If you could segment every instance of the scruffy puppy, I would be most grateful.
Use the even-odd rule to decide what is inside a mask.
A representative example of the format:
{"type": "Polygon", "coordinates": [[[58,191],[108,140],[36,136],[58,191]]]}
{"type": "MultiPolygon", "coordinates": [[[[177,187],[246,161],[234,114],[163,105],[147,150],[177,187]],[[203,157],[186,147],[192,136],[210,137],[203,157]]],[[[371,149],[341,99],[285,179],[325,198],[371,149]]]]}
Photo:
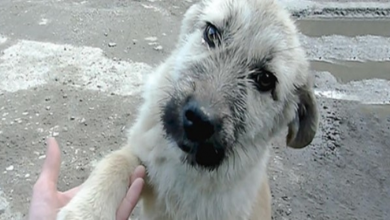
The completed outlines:
{"type": "Polygon", "coordinates": [[[126,146],[106,156],[93,171],[78,195],[60,211],[57,219],[86,220],[113,220],[118,207],[128,187],[128,179],[135,167],[141,163],[147,167],[147,184],[142,196],[142,220],[271,220],[271,201],[266,171],[269,154],[269,143],[273,137],[282,134],[283,129],[288,128],[287,145],[293,148],[302,148],[310,144],[315,135],[318,124],[318,113],[313,88],[313,78],[309,71],[309,65],[298,39],[297,30],[287,11],[274,0],[203,0],[189,8],[184,17],[177,46],[168,59],[151,74],[145,86],[143,103],[136,121],[129,133],[129,142],[126,146]]]}

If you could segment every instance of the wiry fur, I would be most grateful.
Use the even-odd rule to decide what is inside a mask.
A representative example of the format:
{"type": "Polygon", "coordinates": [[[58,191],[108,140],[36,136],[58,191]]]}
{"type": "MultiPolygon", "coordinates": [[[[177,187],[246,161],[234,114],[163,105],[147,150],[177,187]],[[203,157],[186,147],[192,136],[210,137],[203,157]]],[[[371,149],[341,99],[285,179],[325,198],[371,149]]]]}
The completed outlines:
{"type": "Polygon", "coordinates": [[[296,28],[288,13],[273,0],[203,0],[190,8],[185,15],[176,49],[166,61],[159,66],[146,83],[144,91],[144,101],[136,121],[129,133],[129,144],[103,159],[88,179],[80,192],[59,214],[57,219],[105,219],[115,219],[115,211],[124,195],[128,186],[126,181],[136,166],[141,163],[147,167],[147,184],[142,196],[142,220],[258,220],[271,218],[270,195],[266,171],[269,154],[269,142],[288,125],[289,133],[286,139],[287,145],[294,148],[301,148],[310,144],[316,132],[318,120],[316,103],[312,88],[313,79],[309,72],[309,65],[298,39],[296,28]],[[164,110],[170,101],[174,100],[175,105],[169,113],[174,114],[188,96],[193,96],[209,107],[206,111],[224,119],[219,140],[227,150],[226,157],[216,169],[208,170],[186,162],[187,154],[182,151],[167,133],[163,120],[164,110]],[[271,92],[259,92],[247,76],[253,71],[253,67],[265,68],[275,74],[278,80],[275,90],[271,92]],[[215,48],[208,48],[202,41],[205,22],[210,22],[222,30],[222,44],[215,48]]]}

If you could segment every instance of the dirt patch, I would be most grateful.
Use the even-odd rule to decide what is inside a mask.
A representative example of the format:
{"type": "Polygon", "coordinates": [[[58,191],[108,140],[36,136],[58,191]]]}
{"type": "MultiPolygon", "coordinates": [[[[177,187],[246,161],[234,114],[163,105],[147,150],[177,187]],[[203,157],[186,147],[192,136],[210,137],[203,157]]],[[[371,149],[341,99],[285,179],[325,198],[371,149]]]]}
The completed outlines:
{"type": "MultiPolygon", "coordinates": [[[[5,54],[4,50],[25,40],[34,41],[45,54],[53,53],[42,61],[30,53],[37,51],[24,47],[14,51],[1,72],[0,83],[8,82],[0,91],[0,220],[24,220],[27,213],[32,187],[39,173],[44,158],[45,138],[50,135],[56,136],[62,151],[62,167],[59,186],[61,190],[68,189],[83,182],[98,159],[121,146],[126,141],[124,132],[132,123],[141,100],[137,95],[126,96],[117,94],[135,88],[137,84],[126,87],[125,82],[134,81],[121,70],[119,63],[144,62],[154,67],[165,58],[175,45],[182,15],[193,2],[180,0],[160,1],[115,1],[97,0],[92,2],[71,0],[54,2],[40,1],[19,1],[5,0],[0,2],[0,43],[1,57],[5,54]],[[3,88],[13,88],[10,83],[26,86],[23,80],[37,66],[47,71],[42,83],[31,84],[24,90],[3,88]],[[65,52],[57,45],[71,45],[74,50],[87,45],[89,53],[80,56],[81,52],[76,54],[65,52]],[[61,65],[76,58],[74,67],[51,69],[53,64],[61,65]],[[94,68],[96,74],[84,74],[94,68]],[[54,44],[51,50],[47,50],[48,43],[54,44]],[[114,67],[98,64],[103,61],[114,67]],[[97,79],[105,79],[106,86],[97,79]],[[98,59],[86,59],[96,55],[98,59]],[[86,75],[92,78],[79,78],[86,75]]],[[[389,85],[386,74],[387,64],[369,67],[364,64],[376,65],[375,61],[389,61],[388,37],[378,36],[351,36],[362,30],[357,30],[348,36],[334,36],[329,33],[348,33],[341,27],[327,31],[310,21],[301,38],[312,62],[326,61],[331,63],[317,67],[323,73],[316,73],[316,93],[319,98],[321,117],[320,127],[313,144],[304,149],[294,150],[285,147],[284,138],[275,140],[269,170],[273,200],[273,220],[329,219],[352,220],[356,219],[385,220],[390,219],[390,177],[390,118],[388,106],[382,105],[390,100],[389,85]],[[338,81],[334,76],[348,74],[344,80],[338,81]],[[351,65],[346,67],[336,66],[332,62],[351,65]],[[358,101],[370,104],[363,106],[358,101]],[[356,61],[368,63],[348,63],[356,61]]],[[[390,7],[350,8],[344,2],[342,6],[302,10],[293,13],[298,17],[308,19],[307,15],[326,18],[334,17],[389,17],[390,7]]],[[[333,25],[329,20],[320,25],[333,25]]],[[[381,32],[380,26],[370,27],[381,32]]],[[[343,21],[347,29],[349,23],[343,21]]]]}

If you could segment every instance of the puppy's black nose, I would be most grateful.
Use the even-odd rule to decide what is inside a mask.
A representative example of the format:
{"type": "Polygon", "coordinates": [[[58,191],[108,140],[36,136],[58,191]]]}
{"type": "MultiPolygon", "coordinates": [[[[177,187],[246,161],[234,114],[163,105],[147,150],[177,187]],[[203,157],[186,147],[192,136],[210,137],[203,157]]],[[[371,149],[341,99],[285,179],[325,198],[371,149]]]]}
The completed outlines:
{"type": "Polygon", "coordinates": [[[215,121],[212,116],[206,114],[197,101],[193,100],[189,100],[185,105],[183,111],[183,124],[184,130],[186,135],[189,140],[197,143],[206,141],[208,139],[214,134],[215,130],[215,121]]]}

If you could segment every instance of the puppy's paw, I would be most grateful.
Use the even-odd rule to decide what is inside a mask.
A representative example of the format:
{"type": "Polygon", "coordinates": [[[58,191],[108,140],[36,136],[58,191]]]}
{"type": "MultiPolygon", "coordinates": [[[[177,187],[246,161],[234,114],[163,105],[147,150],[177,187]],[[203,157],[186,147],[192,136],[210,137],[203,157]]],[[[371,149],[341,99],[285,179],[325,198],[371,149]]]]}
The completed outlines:
{"type": "Polygon", "coordinates": [[[133,171],[139,163],[139,160],[124,148],[114,152],[107,156],[97,165],[83,185],[78,193],[71,200],[67,205],[60,210],[57,216],[57,220],[115,220],[117,209],[125,196],[129,186],[129,178],[134,171],[133,171]]]}
{"type": "Polygon", "coordinates": [[[109,216],[109,210],[105,211],[104,208],[97,209],[93,209],[90,205],[91,204],[82,203],[74,202],[76,203],[69,204],[61,209],[58,214],[56,220],[115,220],[115,216],[109,216]]]}
{"type": "MultiPolygon", "coordinates": [[[[79,220],[86,219],[91,220],[94,218],[86,218],[85,213],[78,212],[80,211],[78,210],[73,210],[67,207],[64,207],[64,208],[60,210],[57,216],[56,220],[79,220]]],[[[93,216],[94,215],[90,215],[89,217],[93,216]]]]}

